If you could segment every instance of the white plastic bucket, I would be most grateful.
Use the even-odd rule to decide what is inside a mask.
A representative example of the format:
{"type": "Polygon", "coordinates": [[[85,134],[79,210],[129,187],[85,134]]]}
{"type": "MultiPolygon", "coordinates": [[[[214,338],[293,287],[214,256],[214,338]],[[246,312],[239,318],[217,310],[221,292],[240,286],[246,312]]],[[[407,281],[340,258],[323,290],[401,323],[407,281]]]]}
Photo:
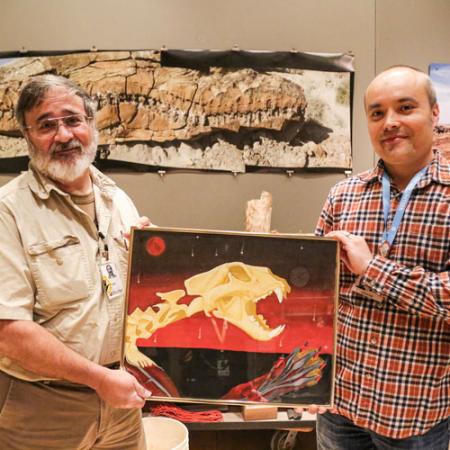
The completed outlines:
{"type": "Polygon", "coordinates": [[[173,419],[164,417],[144,417],[142,420],[145,434],[146,446],[146,450],[189,450],[188,435],[188,429],[183,423],[173,419]]]}

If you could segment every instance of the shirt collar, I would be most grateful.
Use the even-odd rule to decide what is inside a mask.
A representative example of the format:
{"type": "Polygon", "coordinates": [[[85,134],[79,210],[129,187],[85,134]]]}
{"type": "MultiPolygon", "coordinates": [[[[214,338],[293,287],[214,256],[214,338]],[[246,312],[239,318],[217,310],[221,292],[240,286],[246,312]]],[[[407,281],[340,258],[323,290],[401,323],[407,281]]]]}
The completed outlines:
{"type": "MultiPolygon", "coordinates": [[[[450,162],[445,157],[440,150],[436,149],[434,151],[434,157],[424,177],[419,181],[418,187],[423,187],[432,182],[445,185],[450,185],[450,162]]],[[[380,158],[375,168],[364,172],[359,175],[359,179],[364,182],[369,183],[378,180],[381,184],[383,175],[386,169],[382,160],[380,158]]]]}
{"type": "MultiPolygon", "coordinates": [[[[31,190],[39,197],[44,200],[49,198],[52,190],[63,196],[69,196],[69,194],[61,189],[50,179],[40,172],[30,163],[28,171],[28,184],[31,190]]],[[[98,187],[102,195],[108,197],[112,197],[116,186],[115,182],[91,165],[90,168],[90,174],[94,185],[98,187]]]]}
{"type": "Polygon", "coordinates": [[[435,150],[435,156],[433,160],[430,165],[430,169],[428,172],[430,179],[440,184],[446,185],[450,185],[450,160],[446,158],[442,151],[438,150],[435,150]]]}

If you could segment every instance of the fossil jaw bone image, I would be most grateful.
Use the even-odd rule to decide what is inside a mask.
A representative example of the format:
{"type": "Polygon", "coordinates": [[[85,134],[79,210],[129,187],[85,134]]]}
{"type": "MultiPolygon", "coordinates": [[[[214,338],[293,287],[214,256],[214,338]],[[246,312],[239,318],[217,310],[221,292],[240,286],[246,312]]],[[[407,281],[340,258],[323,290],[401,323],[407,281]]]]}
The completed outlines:
{"type": "Polygon", "coordinates": [[[270,327],[263,315],[257,313],[257,302],[271,295],[275,294],[280,303],[285,299],[290,291],[290,286],[283,278],[276,275],[267,267],[249,265],[241,262],[230,262],[218,266],[208,271],[193,276],[185,280],[184,284],[185,288],[156,294],[163,301],[153,306],[150,306],[143,311],[138,307],[128,316],[127,321],[125,344],[125,358],[129,364],[139,367],[152,366],[154,362],[138,350],[136,343],[137,338],[148,338],[157,330],[177,321],[191,317],[195,314],[202,312],[208,317],[213,317],[225,320],[243,331],[252,338],[258,341],[269,341],[283,332],[285,325],[281,325],[274,328],[270,327]],[[189,305],[177,303],[187,295],[196,296],[189,305]]]}
{"type": "Polygon", "coordinates": [[[66,76],[82,87],[96,100],[98,108],[96,119],[99,135],[99,158],[159,167],[220,170],[245,173],[247,166],[288,168],[309,167],[351,168],[350,73],[286,68],[263,70],[244,68],[209,67],[201,70],[161,65],[161,53],[154,50],[126,51],[122,50],[35,56],[0,59],[0,159],[28,155],[26,142],[22,137],[13,111],[22,85],[31,76],[51,73],[66,76]]]}

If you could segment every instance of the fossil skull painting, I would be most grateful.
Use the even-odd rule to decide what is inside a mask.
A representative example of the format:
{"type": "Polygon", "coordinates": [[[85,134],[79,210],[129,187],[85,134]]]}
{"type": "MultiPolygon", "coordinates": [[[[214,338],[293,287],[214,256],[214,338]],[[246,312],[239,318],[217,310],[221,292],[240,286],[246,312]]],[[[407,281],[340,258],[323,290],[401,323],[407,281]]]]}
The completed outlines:
{"type": "Polygon", "coordinates": [[[333,240],[297,235],[257,234],[156,228],[133,230],[131,242],[130,268],[127,289],[128,299],[124,333],[123,364],[152,394],[155,400],[233,403],[266,402],[288,405],[310,402],[325,405],[331,402],[334,341],[334,315],[336,300],[337,243],[333,240]]]}
{"type": "Polygon", "coordinates": [[[149,306],[144,312],[138,308],[128,315],[125,344],[125,357],[127,362],[135,366],[142,367],[153,365],[153,361],[138,350],[136,343],[137,338],[148,338],[158,329],[200,313],[227,321],[240,329],[252,338],[258,341],[267,341],[281,334],[284,329],[284,324],[271,329],[262,315],[257,313],[257,302],[273,294],[281,304],[290,291],[290,287],[284,279],[272,273],[270,269],[266,267],[248,265],[241,262],[230,262],[218,266],[208,271],[193,276],[185,280],[183,289],[156,293],[162,301],[153,306],[149,306]],[[185,295],[196,296],[188,305],[178,303],[185,295]]]}

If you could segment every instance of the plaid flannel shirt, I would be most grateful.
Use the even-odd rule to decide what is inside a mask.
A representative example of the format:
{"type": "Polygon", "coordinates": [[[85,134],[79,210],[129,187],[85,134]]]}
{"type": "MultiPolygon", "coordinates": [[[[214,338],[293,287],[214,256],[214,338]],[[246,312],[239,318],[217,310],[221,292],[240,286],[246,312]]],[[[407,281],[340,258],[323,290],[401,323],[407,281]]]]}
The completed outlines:
{"type": "MultiPolygon", "coordinates": [[[[385,167],[381,161],[376,168],[338,183],[330,192],[317,225],[316,234],[323,235],[333,230],[344,230],[365,238],[374,256],[367,269],[360,277],[356,277],[342,263],[341,270],[337,341],[337,359],[335,393],[337,411],[357,424],[385,436],[397,439],[422,434],[450,415],[450,164],[437,150],[432,162],[412,194],[388,257],[382,257],[378,250],[384,228],[382,200],[382,175],[385,167]]],[[[388,226],[390,226],[402,194],[392,185],[391,192],[391,207],[388,226]]]]}

